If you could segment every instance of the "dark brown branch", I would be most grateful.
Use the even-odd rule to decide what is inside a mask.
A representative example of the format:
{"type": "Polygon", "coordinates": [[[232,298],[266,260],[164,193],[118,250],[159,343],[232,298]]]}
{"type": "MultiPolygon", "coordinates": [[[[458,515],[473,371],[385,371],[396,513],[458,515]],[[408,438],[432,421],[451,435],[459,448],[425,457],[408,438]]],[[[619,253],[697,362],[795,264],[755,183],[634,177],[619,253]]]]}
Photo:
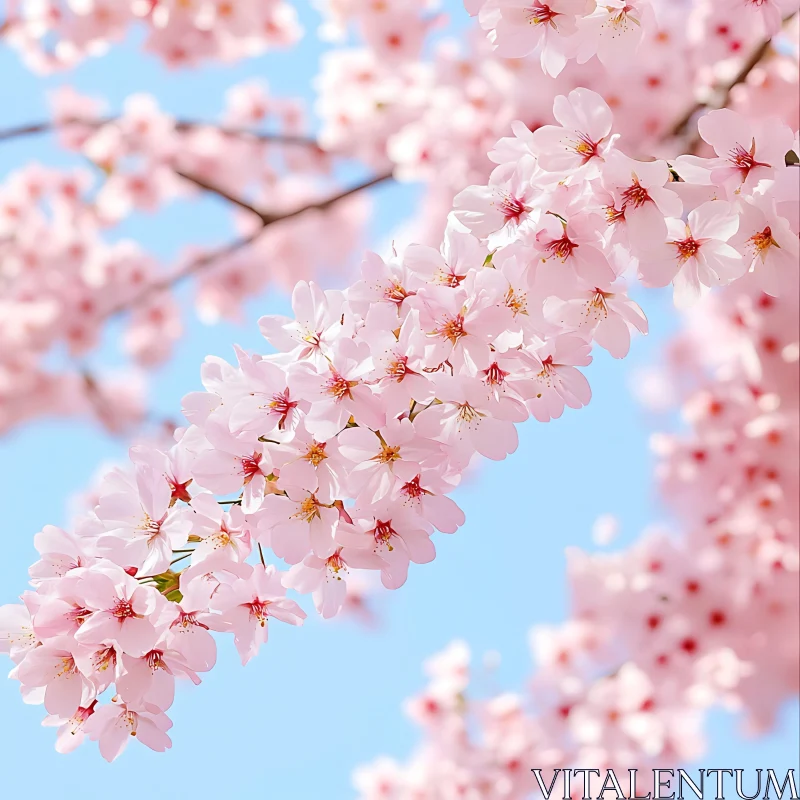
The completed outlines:
{"type": "MultiPolygon", "coordinates": [[[[727,106],[734,87],[746,81],[751,72],[764,58],[771,50],[772,38],[764,40],[750,55],[736,74],[730,81],[718,89],[717,93],[719,100],[712,107],[723,108],[727,106]]],[[[670,128],[668,135],[674,137],[684,133],[694,116],[705,108],[711,108],[712,104],[708,103],[697,102],[670,128]]],[[[791,14],[783,20],[784,26],[795,14],[791,14]]]]}
{"type": "Polygon", "coordinates": [[[224,189],[216,185],[210,183],[201,178],[182,171],[174,167],[175,174],[187,181],[192,183],[203,190],[209,193],[214,194],[223,199],[238,207],[248,211],[259,217],[264,224],[268,223],[270,217],[246,201],[229,193],[224,189]]]}
{"type": "Polygon", "coordinates": [[[237,239],[222,247],[208,252],[192,260],[181,269],[159,281],[150,284],[141,292],[129,301],[113,308],[105,316],[112,317],[126,312],[139,305],[155,294],[172,288],[216,263],[220,260],[235,253],[253,243],[261,236],[265,228],[312,211],[324,211],[346,198],[392,179],[392,172],[387,172],[362,182],[323,200],[311,203],[286,213],[275,216],[271,216],[252,209],[262,220],[261,226],[251,234],[237,239]]]}
{"type": "MultiPolygon", "coordinates": [[[[312,137],[265,132],[259,132],[244,128],[233,128],[217,125],[213,123],[193,120],[177,120],[174,128],[179,131],[187,131],[205,128],[213,128],[222,134],[233,137],[250,138],[265,142],[273,142],[279,144],[319,148],[318,142],[312,137]]],[[[82,125],[95,128],[118,121],[120,117],[105,117],[94,119],[71,118],[57,121],[51,120],[32,123],[16,127],[0,130],[0,141],[5,141],[32,135],[49,133],[71,125],[82,125]]]]}

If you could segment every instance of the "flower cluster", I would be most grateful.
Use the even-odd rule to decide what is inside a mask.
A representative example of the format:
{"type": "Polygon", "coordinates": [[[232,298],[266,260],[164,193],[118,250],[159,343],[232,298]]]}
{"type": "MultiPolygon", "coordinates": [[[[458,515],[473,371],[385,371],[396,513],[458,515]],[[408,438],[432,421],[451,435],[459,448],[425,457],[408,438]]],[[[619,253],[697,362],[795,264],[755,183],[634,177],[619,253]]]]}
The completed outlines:
{"type": "Polygon", "coordinates": [[[6,19],[0,33],[22,56],[32,69],[45,73],[72,67],[88,56],[102,55],[115,42],[124,38],[132,26],[139,24],[146,27],[145,49],[158,55],[170,66],[190,66],[212,59],[228,61],[258,54],[269,48],[293,45],[303,35],[294,6],[283,0],[202,0],[198,2],[182,2],[175,0],[95,0],[91,2],[64,2],[60,0],[11,0],[6,11],[6,19]]]}
{"type": "MultiPolygon", "coordinates": [[[[703,717],[710,706],[720,704],[743,711],[751,733],[768,731],[782,702],[797,692],[800,667],[798,483],[799,474],[797,292],[777,300],[761,292],[753,275],[698,305],[688,331],[673,344],[674,380],[688,389],[683,408],[691,432],[656,439],[662,492],[684,530],[680,538],[652,530],[628,550],[612,556],[570,552],[571,619],[556,628],[534,628],[530,642],[538,667],[526,691],[484,699],[469,695],[469,656],[465,643],[455,643],[427,665],[430,686],[406,703],[406,713],[422,728],[423,742],[406,764],[384,757],[356,771],[353,778],[363,800],[405,800],[456,796],[509,800],[538,796],[538,785],[530,767],[540,767],[547,786],[555,768],[613,769],[627,777],[629,768],[651,768],[695,759],[703,752],[703,717]]],[[[640,796],[654,787],[639,785],[640,796]]]]}
{"type": "MultiPolygon", "coordinates": [[[[568,283],[574,282],[584,292],[613,292],[609,284],[617,276],[611,263],[636,264],[641,281],[649,287],[673,284],[676,304],[685,308],[714,286],[724,285],[752,271],[765,292],[778,296],[796,284],[798,252],[796,216],[798,193],[796,168],[785,163],[797,145],[797,133],[774,120],[752,123],[729,108],[710,112],[699,120],[699,135],[716,152],[713,158],[685,155],[669,160],[637,161],[622,153],[612,129],[612,111],[599,95],[582,88],[556,99],[553,111],[559,126],[544,126],[532,132],[519,123],[514,126],[515,137],[501,139],[489,156],[498,164],[486,186],[471,186],[455,197],[455,217],[474,234],[484,237],[490,247],[503,249],[519,240],[538,253],[537,279],[569,307],[550,306],[550,313],[570,316],[568,283]]],[[[598,342],[616,356],[614,343],[598,338],[598,342]]]]}
{"type": "MultiPolygon", "coordinates": [[[[797,252],[797,224],[782,217],[797,204],[783,177],[792,133],[776,124],[752,136],[739,116],[728,132],[749,160],[733,149],[714,159],[687,158],[668,163],[633,161],[618,150],[609,107],[593,92],[578,90],[555,101],[561,124],[499,141],[492,155],[499,164],[487,186],[472,186],[459,195],[441,249],[415,244],[387,259],[368,253],[359,280],[343,293],[300,281],[291,298],[295,318],[264,317],[259,327],[275,352],[265,356],[238,351],[236,366],[210,357],[201,370],[205,391],[186,395],[182,408],[189,425],[176,433],[174,446],[133,448],[131,469],[110,472],[94,509],[70,533],[48,528],[36,540],[42,559],[31,570],[34,590],[23,595],[23,606],[4,607],[1,626],[26,698],[44,701],[65,748],[85,735],[99,739],[104,757],[115,757],[126,740],[118,731],[149,731],[140,741],[162,749],[176,676],[193,679],[213,665],[213,642],[207,630],[230,631],[244,663],[266,642],[269,617],[298,625],[305,615],[284,590],[309,594],[322,617],[336,616],[345,601],[350,570],[373,570],[390,590],[405,584],[410,563],[427,564],[435,555],[432,533],[455,533],[465,516],[448,495],[477,456],[501,461],[517,447],[516,425],[531,416],[544,423],[589,402],[591,392],[583,372],[595,342],[618,358],[628,354],[632,330],[647,331],[645,315],[627,296],[621,273],[634,260],[645,277],[656,267],[688,297],[696,283],[727,282],[754,267],[753,281],[774,275],[769,291],[786,291],[798,269],[774,254],[797,252]],[[265,554],[290,566],[285,572],[268,563],[265,554]],[[730,243],[742,224],[739,250],[730,243]],[[106,691],[112,703],[98,703],[106,691]]],[[[709,113],[701,131],[714,145],[722,112],[709,113]]]]}
{"type": "MultiPolygon", "coordinates": [[[[619,72],[630,65],[644,37],[657,26],[652,0],[606,0],[596,3],[592,0],[534,0],[528,3],[517,0],[465,0],[466,9],[478,18],[489,39],[500,54],[515,59],[537,52],[542,68],[548,75],[557,76],[571,58],[582,64],[595,56],[607,68],[619,72]]],[[[736,14],[739,30],[745,30],[748,26],[760,35],[772,36],[778,32],[784,19],[798,10],[797,0],[705,0],[695,4],[678,2],[679,12],[691,11],[690,24],[697,29],[705,26],[709,17],[729,17],[736,14]]],[[[730,29],[719,34],[730,35],[730,29]]]]}
{"type": "MultiPolygon", "coordinates": [[[[623,76],[594,59],[582,63],[572,58],[556,79],[544,74],[534,58],[517,58],[477,37],[435,39],[438,28],[425,2],[321,2],[340,28],[346,22],[355,23],[365,39],[363,46],[331,50],[323,55],[318,107],[323,123],[319,141],[326,149],[355,156],[380,170],[391,164],[397,179],[423,181],[427,188],[411,240],[438,243],[453,197],[469,183],[485,183],[492,165],[485,156],[499,138],[507,135],[511,121],[520,120],[531,130],[553,123],[553,99],[579,86],[598,92],[614,111],[615,126],[630,156],[672,155],[695,146],[686,142],[693,114],[704,106],[727,105],[753,119],[778,115],[795,130],[798,126],[797,79],[797,15],[764,47],[766,37],[774,35],[758,22],[767,6],[733,2],[706,3],[693,0],[657,0],[652,24],[628,27],[643,38],[633,65],[626,57],[625,38],[608,40],[616,59],[628,65],[623,76]],[[433,55],[427,58],[420,44],[425,38],[433,55]],[[754,53],[761,54],[755,65],[749,62],[754,53]]],[[[551,24],[527,25],[523,34],[556,35],[551,24]]],[[[614,10],[618,3],[599,4],[591,19],[614,10]]],[[[513,4],[486,3],[496,14],[513,4]]],[[[522,15],[531,4],[519,3],[515,13],[522,15]]]]}
{"type": "Polygon", "coordinates": [[[137,367],[150,367],[166,360],[183,331],[183,313],[171,289],[185,278],[197,275],[196,311],[206,321],[237,318],[243,300],[273,284],[290,290],[299,277],[309,277],[346,262],[361,237],[368,209],[362,197],[339,198],[330,177],[330,159],[298,132],[304,125],[302,107],[295,101],[274,97],[261,85],[249,83],[231,88],[220,124],[205,124],[175,120],[145,94],[129,97],[120,115],[109,119],[94,100],[64,89],[54,97],[54,122],[61,146],[87,159],[97,169],[57,170],[32,165],[12,173],[0,187],[0,280],[3,287],[0,320],[0,431],[40,413],[75,414],[93,412],[108,429],[118,430],[142,415],[143,391],[125,401],[114,388],[120,380],[101,374],[88,377],[75,367],[54,371],[52,354],[62,344],[73,360],[83,359],[97,346],[110,319],[124,315],[123,351],[137,367]],[[226,199],[235,198],[240,238],[223,250],[194,248],[168,269],[129,238],[107,243],[107,231],[138,213],[152,214],[201,190],[226,199]],[[335,200],[324,213],[316,210],[335,200]]]}
{"type": "MultiPolygon", "coordinates": [[[[700,105],[728,105],[752,120],[779,117],[797,129],[797,15],[777,35],[776,14],[787,18],[798,2],[653,1],[653,19],[626,3],[615,16],[632,37],[642,36],[634,67],[621,80],[613,65],[628,54],[628,38],[606,35],[618,22],[601,23],[619,4],[578,4],[573,8],[577,36],[592,46],[576,52],[556,79],[544,74],[534,59],[519,59],[482,37],[438,38],[445,20],[429,0],[320,0],[325,36],[338,38],[354,27],[364,44],[324,52],[316,105],[322,123],[318,140],[306,134],[314,126],[297,101],[278,98],[254,83],[231,87],[224,116],[216,124],[174,119],[144,95],[130,96],[119,115],[106,116],[98,102],[62,90],[50,122],[0,131],[0,140],[55,127],[61,147],[97,165],[97,171],[57,172],[30,165],[9,176],[0,188],[0,275],[5,293],[0,331],[0,433],[39,414],[89,414],[116,432],[147,416],[143,390],[120,405],[118,376],[107,374],[90,358],[112,319],[124,318],[123,351],[138,368],[164,362],[183,333],[186,311],[177,305],[171,287],[188,276],[198,276],[196,311],[204,321],[236,317],[244,300],[276,284],[289,290],[298,279],[342,271],[364,231],[369,207],[363,196],[330,185],[335,157],[355,157],[375,172],[355,189],[393,178],[425,184],[419,210],[404,240],[439,245],[454,196],[471,184],[486,184],[493,165],[486,155],[515,119],[532,131],[553,123],[553,100],[580,85],[599,93],[612,110],[627,154],[645,159],[698,149],[685,139],[700,105]],[[190,245],[176,265],[165,270],[140,246],[128,241],[109,248],[102,239],[136,213],[159,213],[197,187],[236,208],[239,239],[217,249],[190,245]],[[66,206],[49,188],[60,184],[76,187],[66,206]],[[610,68],[585,57],[594,46],[610,68]]],[[[69,31],[89,25],[92,48],[117,37],[123,22],[141,14],[156,33],[181,30],[179,44],[191,62],[202,55],[192,45],[227,41],[232,26],[243,35],[225,45],[225,58],[251,54],[259,14],[288,20],[285,4],[240,2],[146,3],[104,3],[50,3],[41,22],[42,4],[15,2],[0,32],[11,40],[30,44],[26,51],[41,62],[70,64],[82,49],[68,44],[69,31]],[[51,33],[65,37],[46,55],[39,43],[52,43],[51,33]],[[203,33],[196,38],[181,27],[188,20],[203,33]]],[[[557,29],[572,12],[556,3],[529,7],[552,16],[547,23],[529,23],[523,34],[562,41],[557,29]]],[[[482,22],[525,10],[493,1],[470,7],[482,22]]],[[[663,281],[670,269],[652,266],[652,282],[663,281]]],[[[550,59],[550,44],[540,51],[550,59]]]]}

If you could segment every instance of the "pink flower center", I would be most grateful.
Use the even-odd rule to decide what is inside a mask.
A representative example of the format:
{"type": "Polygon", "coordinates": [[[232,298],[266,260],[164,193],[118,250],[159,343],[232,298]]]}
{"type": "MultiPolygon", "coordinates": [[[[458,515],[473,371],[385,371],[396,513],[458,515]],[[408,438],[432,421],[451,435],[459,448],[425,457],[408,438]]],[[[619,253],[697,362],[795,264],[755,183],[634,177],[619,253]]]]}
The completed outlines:
{"type": "Polygon", "coordinates": [[[259,623],[261,627],[265,627],[268,616],[268,609],[269,601],[255,600],[253,602],[244,605],[249,609],[251,617],[256,619],[259,623]]]}
{"type": "Polygon", "coordinates": [[[329,557],[326,562],[327,568],[332,572],[334,577],[338,580],[343,580],[339,574],[340,571],[347,572],[347,567],[341,556],[341,550],[339,550],[329,557]]]}
{"type": "Polygon", "coordinates": [[[319,466],[320,463],[328,457],[325,450],[326,446],[326,443],[319,443],[315,441],[312,441],[308,448],[306,454],[302,457],[311,463],[315,467],[319,466]]]}
{"type": "Polygon", "coordinates": [[[553,10],[547,5],[537,1],[531,7],[527,9],[530,23],[536,25],[545,24],[549,24],[554,28],[556,28],[555,18],[562,14],[553,10]]]}
{"type": "Polygon", "coordinates": [[[182,501],[187,503],[191,500],[191,496],[188,491],[188,487],[192,482],[192,478],[184,482],[179,482],[173,477],[168,477],[168,482],[171,488],[171,499],[175,501],[182,501]]]}
{"type": "Polygon", "coordinates": [[[411,499],[416,499],[424,495],[432,494],[420,486],[420,475],[417,476],[402,486],[400,492],[411,499]]]}
{"type": "Polygon", "coordinates": [[[678,251],[678,259],[683,263],[696,256],[702,244],[690,236],[683,240],[673,242],[678,251]]]}
{"type": "Polygon", "coordinates": [[[290,395],[288,387],[281,393],[277,393],[273,394],[272,399],[269,404],[270,411],[281,416],[277,428],[284,429],[286,421],[289,415],[292,414],[298,403],[295,401],[290,400],[290,395]]]}
{"type": "Polygon", "coordinates": [[[297,518],[309,523],[315,518],[320,516],[319,509],[319,504],[315,495],[311,494],[300,503],[299,503],[297,511],[292,515],[293,518],[297,518]]]}
{"type": "Polygon", "coordinates": [[[572,255],[573,250],[579,246],[571,241],[565,233],[561,239],[552,241],[547,245],[546,250],[549,254],[548,257],[557,257],[563,262],[572,255]]]}
{"type": "Polygon", "coordinates": [[[260,463],[263,457],[263,454],[254,452],[251,457],[241,457],[241,473],[244,477],[244,484],[247,485],[255,475],[261,472],[260,463]]]}
{"type": "Polygon", "coordinates": [[[544,381],[547,386],[552,386],[552,378],[556,373],[556,366],[554,365],[552,356],[548,356],[542,363],[543,367],[537,376],[540,380],[544,381]]]}
{"type": "Polygon", "coordinates": [[[578,133],[578,140],[572,144],[573,151],[582,158],[583,165],[593,158],[599,156],[599,142],[593,142],[589,136],[583,133],[578,133]]]}
{"type": "Polygon", "coordinates": [[[163,659],[163,651],[157,650],[151,650],[145,657],[148,665],[153,672],[159,669],[162,669],[168,672],[170,671],[163,659]]]}
{"type": "Polygon", "coordinates": [[[518,293],[511,287],[508,288],[505,298],[505,305],[511,310],[515,316],[519,313],[527,314],[527,293],[523,292],[518,293]]]}
{"type": "Polygon", "coordinates": [[[129,600],[123,599],[118,599],[111,610],[112,615],[122,620],[128,618],[136,616],[129,600]]]}
{"type": "Polygon", "coordinates": [[[609,17],[609,22],[615,27],[626,25],[629,13],[634,10],[633,6],[627,4],[621,9],[620,9],[615,13],[611,13],[609,17]]]}
{"type": "Polygon", "coordinates": [[[459,339],[467,335],[467,333],[464,328],[464,319],[463,315],[459,314],[455,316],[446,318],[440,327],[436,329],[435,333],[449,340],[455,346],[459,339]]]}
{"type": "Polygon", "coordinates": [[[159,537],[161,530],[161,525],[166,518],[166,514],[159,520],[154,520],[146,513],[144,519],[139,529],[144,531],[148,537],[148,543],[159,537]]]}
{"type": "Polygon", "coordinates": [[[509,373],[501,369],[495,361],[490,367],[483,371],[484,376],[484,382],[489,385],[500,385],[504,382],[509,373]]]}
{"type": "Polygon", "coordinates": [[[386,375],[400,383],[406,375],[410,371],[407,366],[407,356],[399,356],[396,360],[392,361],[386,368],[386,375]]]}
{"type": "Polygon", "coordinates": [[[606,206],[605,211],[606,219],[608,224],[612,225],[625,220],[625,208],[617,209],[613,206],[606,206]]]}
{"type": "Polygon", "coordinates": [[[74,609],[64,614],[65,619],[75,623],[80,626],[91,613],[92,612],[84,607],[75,607],[74,609]]]}
{"type": "Polygon", "coordinates": [[[393,280],[390,286],[384,290],[384,299],[397,305],[400,306],[405,299],[416,292],[408,292],[398,281],[393,280]]]}
{"type": "Polygon", "coordinates": [[[115,669],[117,660],[116,655],[116,650],[110,646],[96,652],[92,659],[92,663],[93,667],[96,672],[103,672],[111,668],[115,669]]]}
{"type": "Polygon", "coordinates": [[[771,226],[767,226],[762,231],[755,234],[748,240],[756,254],[765,258],[770,247],[774,246],[779,248],[779,246],[772,236],[771,226]]]}
{"type": "Polygon", "coordinates": [[[376,544],[382,545],[386,545],[388,550],[391,552],[394,548],[390,543],[391,537],[397,535],[391,524],[391,520],[385,521],[376,520],[376,526],[372,531],[376,544]]]}
{"type": "Polygon", "coordinates": [[[464,423],[468,426],[477,420],[478,424],[480,422],[480,418],[486,415],[477,410],[468,403],[464,403],[458,406],[457,417],[460,423],[464,423]]]}
{"type": "Polygon", "coordinates": [[[739,143],[728,153],[728,160],[736,169],[740,171],[743,180],[748,177],[750,170],[756,167],[769,167],[770,165],[766,163],[755,160],[755,140],[753,139],[750,150],[746,150],[739,143]]]}
{"type": "Polygon", "coordinates": [[[502,196],[499,208],[504,217],[506,222],[511,221],[519,222],[520,217],[528,210],[521,200],[507,193],[502,196]]]}
{"type": "Polygon", "coordinates": [[[653,202],[646,188],[642,187],[636,177],[634,176],[632,185],[623,191],[621,195],[622,199],[622,206],[623,212],[629,206],[636,208],[643,206],[647,202],[653,202]]]}
{"type": "Polygon", "coordinates": [[[56,677],[63,677],[61,676],[76,674],[78,671],[73,657],[71,655],[60,658],[60,665],[56,671],[56,677]]]}
{"type": "Polygon", "coordinates": [[[194,613],[189,613],[181,611],[176,621],[172,623],[172,627],[180,626],[186,629],[195,626],[208,630],[208,626],[198,621],[194,613]]]}
{"type": "Polygon", "coordinates": [[[358,385],[358,381],[348,381],[340,374],[332,369],[332,375],[327,381],[325,385],[325,392],[332,397],[338,402],[345,398],[352,399],[351,389],[358,385]]]}
{"type": "Polygon", "coordinates": [[[376,461],[382,464],[389,464],[400,459],[400,446],[391,446],[387,444],[383,444],[380,453],[370,460],[376,461]]]}
{"type": "Polygon", "coordinates": [[[595,287],[594,293],[587,305],[587,317],[593,316],[598,319],[608,317],[608,308],[606,298],[611,295],[595,287]]]}

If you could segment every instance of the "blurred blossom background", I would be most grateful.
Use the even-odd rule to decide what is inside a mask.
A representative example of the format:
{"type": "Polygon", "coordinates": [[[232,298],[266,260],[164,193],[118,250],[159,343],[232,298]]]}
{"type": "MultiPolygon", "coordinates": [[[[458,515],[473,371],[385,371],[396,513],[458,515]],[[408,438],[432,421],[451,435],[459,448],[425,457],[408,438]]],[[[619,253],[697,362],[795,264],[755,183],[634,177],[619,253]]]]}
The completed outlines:
{"type": "MultiPolygon", "coordinates": [[[[372,616],[366,622],[353,615],[327,624],[311,613],[304,634],[288,626],[273,626],[268,647],[243,670],[230,640],[220,648],[219,664],[197,688],[180,683],[174,711],[174,745],[166,756],[133,746],[114,765],[104,763],[90,744],[67,758],[54,753],[52,731],[40,727],[41,709],[20,704],[16,682],[0,681],[0,797],[92,797],[138,798],[147,793],[171,797],[349,798],[352,768],[385,752],[401,758],[415,745],[415,730],[401,715],[402,700],[423,687],[422,661],[454,639],[464,639],[473,651],[475,693],[522,689],[532,670],[527,634],[534,624],[558,623],[566,615],[565,547],[611,550],[627,546],[652,524],[670,526],[670,517],[657,498],[648,439],[655,430],[678,430],[682,420],[663,402],[670,389],[653,369],[679,322],[668,290],[635,289],[632,293],[650,317],[650,336],[635,338],[630,358],[618,362],[600,350],[587,373],[594,392],[589,407],[547,424],[529,423],[521,428],[519,452],[504,462],[479,465],[453,496],[468,516],[466,525],[454,536],[435,535],[438,558],[425,568],[412,568],[406,590],[390,594],[379,586],[364,595],[372,616]]],[[[131,93],[147,92],[178,118],[216,119],[228,86],[248,80],[264,80],[274,94],[303,97],[313,109],[313,86],[326,45],[308,34],[297,47],[225,66],[205,64],[191,70],[171,70],[139,49],[136,32],[124,44],[65,73],[40,78],[21,65],[17,53],[0,47],[0,128],[48,118],[47,94],[66,84],[85,94],[104,96],[113,110],[131,93]]],[[[23,589],[27,566],[35,560],[32,535],[47,523],[68,525],[72,499],[89,488],[102,465],[124,459],[128,443],[87,422],[55,419],[30,422],[0,438],[0,506],[3,510],[0,604],[13,602],[23,589]]],[[[274,287],[247,301],[240,323],[203,324],[191,315],[171,360],[152,374],[148,406],[153,418],[179,420],[181,396],[200,387],[199,366],[208,352],[232,360],[234,343],[253,350],[264,349],[256,322],[262,314],[291,314],[286,289],[274,287]]],[[[215,197],[203,196],[172,204],[154,215],[133,214],[112,235],[135,238],[164,263],[176,258],[187,241],[207,246],[227,241],[234,233],[230,215],[215,197]]],[[[709,750],[699,763],[706,767],[797,767],[799,711],[797,702],[788,704],[774,733],[751,742],[738,734],[736,711],[715,711],[709,721],[709,750]]],[[[383,253],[418,208],[420,186],[394,183],[373,190],[374,211],[365,246],[383,253]]],[[[3,175],[33,160],[56,167],[81,164],[49,135],[0,143],[0,171],[3,175]]],[[[120,366],[117,343],[122,330],[112,325],[89,362],[95,370],[120,366]]],[[[434,39],[470,26],[460,0],[446,0],[446,18],[434,39]]],[[[325,286],[345,286],[358,264],[320,278],[325,286]]],[[[303,1],[298,6],[302,24],[312,33],[320,23],[317,13],[303,1]]],[[[339,166],[344,185],[362,174],[354,163],[339,166]]],[[[189,305],[189,288],[178,295],[189,305]]]]}

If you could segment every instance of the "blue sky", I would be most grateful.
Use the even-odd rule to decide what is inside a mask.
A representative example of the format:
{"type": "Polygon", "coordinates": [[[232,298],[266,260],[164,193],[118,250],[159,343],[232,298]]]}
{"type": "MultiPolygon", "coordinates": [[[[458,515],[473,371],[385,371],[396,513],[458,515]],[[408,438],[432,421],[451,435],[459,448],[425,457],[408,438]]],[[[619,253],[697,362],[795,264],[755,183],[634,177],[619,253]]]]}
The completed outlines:
{"type": "MultiPolygon", "coordinates": [[[[501,651],[504,660],[493,681],[502,688],[519,687],[530,669],[526,634],[532,623],[560,621],[566,612],[564,547],[574,545],[591,548],[590,528],[598,513],[616,513],[622,521],[622,545],[636,537],[644,526],[665,516],[654,493],[647,439],[655,423],[634,402],[627,389],[632,370],[654,360],[676,323],[665,293],[650,292],[639,297],[650,317],[652,335],[635,340],[631,358],[617,363],[601,352],[588,372],[595,396],[588,408],[545,426],[532,422],[522,427],[519,451],[503,463],[485,465],[471,483],[455,493],[469,520],[456,536],[437,536],[438,559],[430,565],[414,568],[404,589],[380,597],[383,626],[376,633],[347,622],[323,623],[312,617],[303,630],[273,625],[271,639],[258,658],[242,669],[230,640],[222,642],[219,664],[198,688],[182,687],[172,711],[174,747],[164,756],[134,745],[115,765],[107,766],[91,743],[67,758],[54,753],[52,730],[40,728],[41,709],[22,705],[15,683],[0,680],[0,798],[57,795],[64,798],[140,798],[146,787],[158,786],[158,796],[205,798],[255,796],[276,800],[352,798],[351,768],[383,752],[404,757],[415,741],[415,730],[401,715],[401,700],[422,687],[421,661],[456,637],[468,640],[478,657],[487,650],[501,651]]],[[[129,43],[67,75],[41,79],[21,67],[15,54],[0,49],[0,128],[46,116],[45,91],[64,83],[107,97],[113,110],[129,92],[149,91],[175,114],[212,119],[220,109],[227,86],[254,77],[265,79],[277,94],[308,96],[320,49],[311,36],[299,48],[227,67],[209,67],[189,72],[169,72],[129,43]]],[[[36,422],[0,440],[0,508],[4,509],[0,566],[0,604],[13,601],[25,587],[26,569],[34,559],[32,535],[46,523],[67,523],[67,499],[88,484],[101,461],[124,458],[126,443],[109,438],[89,425],[56,420],[36,422]]],[[[192,321],[173,362],[154,376],[151,395],[156,413],[176,417],[182,395],[199,387],[199,365],[208,352],[231,358],[233,342],[256,350],[263,345],[254,322],[263,313],[287,313],[287,297],[271,294],[249,302],[246,324],[206,327],[192,321]]],[[[160,258],[171,259],[185,242],[223,242],[231,232],[229,214],[211,198],[175,206],[157,217],[140,216],[124,226],[123,234],[137,237],[160,258]]],[[[797,764],[798,710],[796,702],[787,707],[778,731],[756,742],[739,739],[734,718],[720,712],[710,720],[711,746],[704,765],[786,768],[797,764]]],[[[0,145],[0,175],[34,158],[55,166],[71,163],[47,137],[0,145]]],[[[416,193],[413,187],[385,187],[376,192],[380,204],[372,239],[377,243],[409,212],[416,193]]],[[[95,363],[114,364],[114,349],[110,340],[95,363]]],[[[458,0],[446,3],[454,15],[463,14],[458,0]]],[[[302,4],[304,18],[313,30],[314,16],[302,4]]]]}

